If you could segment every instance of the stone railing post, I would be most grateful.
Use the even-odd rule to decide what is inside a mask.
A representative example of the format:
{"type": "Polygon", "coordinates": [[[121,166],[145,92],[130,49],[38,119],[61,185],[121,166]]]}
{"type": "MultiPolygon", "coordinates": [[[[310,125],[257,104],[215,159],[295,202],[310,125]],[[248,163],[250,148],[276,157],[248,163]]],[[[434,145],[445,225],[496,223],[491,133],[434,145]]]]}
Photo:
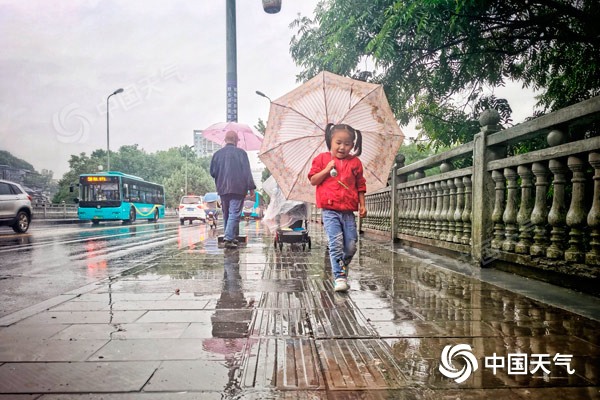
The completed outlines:
{"type": "Polygon", "coordinates": [[[480,132],[475,135],[473,143],[473,165],[472,188],[472,216],[470,225],[471,229],[472,256],[475,261],[482,264],[486,256],[486,247],[489,247],[489,239],[491,236],[493,227],[491,218],[494,198],[495,186],[490,173],[487,170],[488,162],[505,156],[501,151],[487,147],[487,136],[502,129],[499,125],[500,117],[496,110],[486,110],[480,116],[479,121],[481,128],[480,132]]]}
{"type": "Polygon", "coordinates": [[[521,201],[519,210],[517,216],[517,221],[519,229],[519,240],[515,248],[515,252],[521,254],[528,254],[532,241],[533,236],[532,231],[531,215],[533,208],[533,204],[534,200],[533,195],[533,175],[530,168],[524,165],[520,165],[517,169],[518,174],[521,179],[521,201]]]}
{"type": "Polygon", "coordinates": [[[544,256],[548,245],[546,225],[547,225],[548,213],[546,202],[546,198],[548,190],[548,174],[547,169],[543,163],[533,163],[532,168],[533,173],[535,176],[535,185],[536,189],[535,196],[535,205],[531,215],[531,222],[534,226],[534,243],[530,249],[530,254],[533,256],[544,256]]]}
{"type": "Polygon", "coordinates": [[[585,209],[584,199],[585,182],[584,165],[582,159],[572,156],[568,158],[568,168],[573,172],[572,183],[572,196],[569,210],[566,217],[566,221],[569,228],[569,247],[565,252],[565,260],[572,262],[583,262],[585,258],[583,246],[584,226],[586,222],[587,213],[585,209]]]}
{"type": "Polygon", "coordinates": [[[593,194],[593,202],[589,213],[587,217],[587,223],[591,230],[590,237],[590,250],[586,255],[586,263],[596,265],[600,264],[600,153],[596,152],[591,152],[588,157],[589,164],[594,168],[594,174],[593,179],[594,183],[593,194]]]}
{"type": "Polygon", "coordinates": [[[502,250],[509,252],[515,252],[516,240],[518,237],[517,214],[518,185],[518,174],[511,168],[504,168],[504,175],[507,181],[507,194],[506,207],[503,216],[503,220],[505,227],[505,239],[502,244],[502,250]]]}
{"type": "Polygon", "coordinates": [[[455,233],[452,239],[453,243],[460,243],[463,232],[462,214],[464,210],[465,197],[464,194],[464,185],[461,178],[455,178],[454,182],[456,187],[457,200],[456,203],[456,209],[453,216],[455,225],[455,233]]]}
{"type": "Polygon", "coordinates": [[[390,184],[391,186],[390,190],[391,202],[391,214],[390,218],[391,228],[391,237],[392,241],[397,240],[397,235],[399,230],[398,221],[400,197],[398,195],[396,188],[399,180],[397,174],[398,169],[404,166],[405,158],[402,154],[397,154],[395,158],[395,162],[392,169],[391,180],[390,184]]]}
{"type": "Polygon", "coordinates": [[[566,211],[565,192],[566,174],[567,170],[564,165],[558,160],[550,160],[549,164],[549,168],[553,174],[553,199],[551,208],[548,217],[548,223],[552,226],[550,240],[551,243],[546,252],[546,256],[551,259],[561,259],[564,255],[564,242],[566,238],[566,211]]]}

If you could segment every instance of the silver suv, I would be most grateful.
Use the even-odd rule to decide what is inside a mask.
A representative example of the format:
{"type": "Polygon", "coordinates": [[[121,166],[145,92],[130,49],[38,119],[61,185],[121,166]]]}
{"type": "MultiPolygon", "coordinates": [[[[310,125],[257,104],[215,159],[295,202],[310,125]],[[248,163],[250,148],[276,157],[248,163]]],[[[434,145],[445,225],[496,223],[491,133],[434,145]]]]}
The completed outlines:
{"type": "Polygon", "coordinates": [[[32,216],[31,198],[19,184],[10,181],[0,180],[0,226],[11,226],[16,233],[24,233],[28,230],[32,216]]]}

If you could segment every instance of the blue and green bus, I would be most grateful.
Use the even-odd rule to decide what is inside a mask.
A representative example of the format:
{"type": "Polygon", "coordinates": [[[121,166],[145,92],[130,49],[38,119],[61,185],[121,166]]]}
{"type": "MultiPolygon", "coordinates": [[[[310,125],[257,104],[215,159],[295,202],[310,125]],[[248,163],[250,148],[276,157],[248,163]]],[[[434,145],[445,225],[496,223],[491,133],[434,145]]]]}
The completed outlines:
{"type": "Polygon", "coordinates": [[[144,219],[154,222],[164,217],[165,209],[165,198],[163,186],[155,183],[148,182],[141,178],[115,171],[92,174],[82,174],[79,178],[78,216],[80,220],[90,220],[93,224],[97,224],[101,221],[114,221],[121,220],[130,224],[137,219],[144,219]]]}

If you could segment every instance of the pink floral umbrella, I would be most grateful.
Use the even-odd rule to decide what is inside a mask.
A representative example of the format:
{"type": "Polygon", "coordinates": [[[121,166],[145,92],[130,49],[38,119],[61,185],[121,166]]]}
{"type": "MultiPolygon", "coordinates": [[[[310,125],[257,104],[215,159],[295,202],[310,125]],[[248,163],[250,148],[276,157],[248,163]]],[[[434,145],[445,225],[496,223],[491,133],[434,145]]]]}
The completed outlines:
{"type": "Polygon", "coordinates": [[[385,187],[396,154],[404,138],[386,98],[382,85],[355,80],[324,71],[289,93],[271,102],[267,127],[260,151],[259,157],[274,177],[286,199],[315,203],[315,190],[308,180],[307,176],[315,156],[327,150],[324,135],[325,128],[328,123],[347,124],[361,131],[363,138],[363,151],[359,158],[363,164],[368,193],[385,187]]]}
{"type": "Polygon", "coordinates": [[[225,145],[224,139],[227,132],[230,131],[236,131],[240,140],[237,146],[247,151],[255,151],[260,149],[263,138],[259,134],[255,133],[251,127],[245,124],[234,122],[224,122],[220,123],[217,123],[210,126],[202,131],[202,136],[205,138],[222,146],[225,145]]]}

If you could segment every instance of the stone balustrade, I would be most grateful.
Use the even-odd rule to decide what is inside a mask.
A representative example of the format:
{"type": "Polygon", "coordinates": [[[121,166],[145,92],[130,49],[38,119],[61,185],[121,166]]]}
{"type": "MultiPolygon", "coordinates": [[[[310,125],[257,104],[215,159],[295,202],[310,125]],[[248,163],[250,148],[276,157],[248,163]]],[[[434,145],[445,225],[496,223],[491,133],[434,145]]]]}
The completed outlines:
{"type": "Polygon", "coordinates": [[[480,119],[481,130],[473,141],[407,166],[403,165],[404,158],[399,156],[394,167],[390,186],[366,196],[368,215],[361,224],[365,232],[378,232],[403,244],[456,255],[482,266],[490,264],[546,271],[561,277],[575,277],[580,284],[582,278],[591,285],[597,285],[600,275],[600,190],[600,139],[593,130],[597,128],[600,117],[600,96],[504,130],[498,124],[499,118],[495,111],[484,112],[480,119]],[[540,136],[546,137],[549,147],[524,154],[506,156],[509,145],[540,136]],[[587,127],[588,137],[573,139],[575,132],[580,132],[587,127]],[[473,165],[465,168],[454,169],[453,165],[473,165]]]}

